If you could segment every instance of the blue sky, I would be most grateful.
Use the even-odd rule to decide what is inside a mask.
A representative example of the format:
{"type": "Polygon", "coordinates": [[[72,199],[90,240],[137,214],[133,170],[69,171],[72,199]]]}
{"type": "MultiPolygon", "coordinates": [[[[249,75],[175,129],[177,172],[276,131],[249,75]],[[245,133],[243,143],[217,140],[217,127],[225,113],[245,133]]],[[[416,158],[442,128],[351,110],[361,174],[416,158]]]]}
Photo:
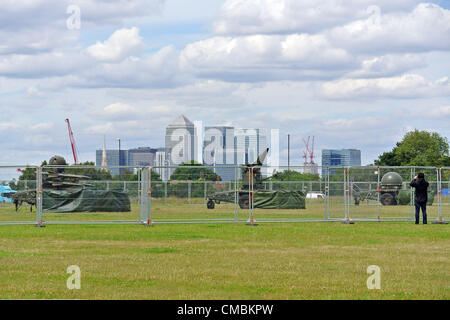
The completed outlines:
{"type": "Polygon", "coordinates": [[[237,127],[280,129],[282,164],[286,161],[287,134],[291,134],[291,163],[302,165],[303,138],[315,135],[317,160],[320,164],[320,149],[325,148],[361,148],[363,164],[371,163],[381,153],[390,150],[405,133],[415,128],[437,132],[448,138],[450,118],[450,1],[425,2],[414,0],[387,1],[283,0],[146,0],[120,1],[55,0],[17,1],[7,0],[0,10],[0,114],[0,150],[0,164],[39,163],[57,153],[72,160],[65,118],[70,118],[82,161],[95,160],[95,149],[101,148],[105,134],[109,148],[116,148],[116,138],[121,138],[123,148],[142,146],[160,147],[164,145],[164,128],[181,113],[191,120],[202,120],[205,125],[231,124],[237,127]],[[81,29],[67,29],[67,6],[77,4],[81,13],[81,29]]]}

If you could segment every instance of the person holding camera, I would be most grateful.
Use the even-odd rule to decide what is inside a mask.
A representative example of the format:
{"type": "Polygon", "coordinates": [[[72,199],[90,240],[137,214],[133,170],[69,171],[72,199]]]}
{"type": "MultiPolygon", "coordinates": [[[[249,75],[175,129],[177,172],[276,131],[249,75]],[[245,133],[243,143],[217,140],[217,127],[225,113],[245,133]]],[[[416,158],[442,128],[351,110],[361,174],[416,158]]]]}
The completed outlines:
{"type": "Polygon", "coordinates": [[[415,224],[419,224],[420,218],[420,209],[422,210],[423,218],[423,224],[427,224],[427,219],[426,206],[428,198],[427,197],[427,191],[429,184],[426,180],[423,173],[419,173],[418,175],[414,177],[410,184],[411,187],[415,188],[415,224]]]}

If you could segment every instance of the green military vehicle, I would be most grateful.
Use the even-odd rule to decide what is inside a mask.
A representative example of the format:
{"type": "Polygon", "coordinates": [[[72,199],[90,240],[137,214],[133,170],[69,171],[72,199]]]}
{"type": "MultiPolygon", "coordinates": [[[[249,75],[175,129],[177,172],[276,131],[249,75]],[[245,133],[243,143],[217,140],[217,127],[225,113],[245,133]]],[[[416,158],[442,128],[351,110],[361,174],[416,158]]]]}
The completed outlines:
{"type": "MultiPolygon", "coordinates": [[[[92,185],[84,181],[90,178],[84,175],[68,174],[65,173],[65,168],[68,164],[64,158],[60,156],[53,156],[49,161],[49,165],[42,173],[42,208],[44,212],[120,212],[131,211],[129,197],[126,192],[103,190],[91,190],[87,188],[92,185]]],[[[17,209],[24,203],[30,204],[31,210],[36,204],[37,195],[35,190],[28,190],[26,191],[19,191],[13,195],[13,201],[17,209]]]]}
{"type": "Polygon", "coordinates": [[[244,165],[241,169],[242,181],[242,185],[239,190],[213,193],[207,196],[207,209],[215,209],[215,204],[219,204],[222,202],[233,203],[237,200],[238,205],[242,209],[248,209],[252,204],[251,200],[253,195],[253,208],[272,209],[305,209],[305,201],[306,195],[303,191],[280,190],[273,191],[264,189],[263,182],[272,177],[263,178],[261,172],[261,167],[270,148],[267,148],[257,159],[254,163],[244,165]]]}
{"type": "MultiPolygon", "coordinates": [[[[359,205],[360,202],[366,200],[373,200],[378,201],[378,196],[381,204],[385,206],[402,205],[409,205],[411,201],[411,190],[402,190],[403,184],[403,179],[397,172],[389,172],[384,174],[380,182],[380,186],[379,190],[364,190],[359,187],[357,183],[352,183],[352,191],[355,205],[359,205]]],[[[428,205],[432,205],[435,193],[430,187],[428,194],[428,205]]]]}

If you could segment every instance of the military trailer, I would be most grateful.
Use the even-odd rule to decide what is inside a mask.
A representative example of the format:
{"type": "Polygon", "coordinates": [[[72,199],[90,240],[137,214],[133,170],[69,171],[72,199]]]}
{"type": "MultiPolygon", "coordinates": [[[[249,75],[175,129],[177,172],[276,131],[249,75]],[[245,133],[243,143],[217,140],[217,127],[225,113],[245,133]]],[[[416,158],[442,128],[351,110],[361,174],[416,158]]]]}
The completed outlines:
{"type": "Polygon", "coordinates": [[[244,165],[241,170],[242,180],[242,185],[239,190],[213,193],[207,196],[207,209],[215,209],[215,204],[219,204],[222,202],[233,203],[237,200],[238,205],[242,209],[248,209],[251,205],[253,208],[272,209],[305,209],[305,201],[306,195],[303,191],[280,190],[272,191],[264,189],[263,182],[271,177],[263,178],[261,172],[261,167],[270,148],[267,148],[258,158],[256,162],[244,165]]]}
{"type": "MultiPolygon", "coordinates": [[[[352,191],[355,203],[355,205],[359,205],[360,202],[366,200],[373,200],[378,201],[378,192],[379,194],[379,200],[381,204],[385,206],[400,205],[408,205],[411,201],[411,190],[402,190],[403,180],[399,174],[395,172],[389,172],[384,174],[380,182],[379,190],[363,190],[358,187],[357,183],[352,183],[352,191]]],[[[428,204],[432,205],[434,197],[434,192],[430,189],[428,193],[429,195],[428,204]]]]}

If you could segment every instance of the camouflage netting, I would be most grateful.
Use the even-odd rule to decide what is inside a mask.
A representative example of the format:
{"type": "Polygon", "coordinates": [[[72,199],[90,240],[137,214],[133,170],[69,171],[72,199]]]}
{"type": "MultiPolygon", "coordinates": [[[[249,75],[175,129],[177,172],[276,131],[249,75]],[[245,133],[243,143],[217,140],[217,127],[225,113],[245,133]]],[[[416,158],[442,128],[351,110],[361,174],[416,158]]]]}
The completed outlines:
{"type": "MultiPolygon", "coordinates": [[[[406,190],[401,190],[398,195],[398,201],[400,205],[410,205],[411,199],[411,193],[413,193],[413,198],[414,196],[414,191],[406,190]]],[[[435,194],[437,194],[433,191],[431,190],[429,191],[428,192],[428,198],[427,205],[432,205],[434,200],[435,194]]]]}
{"type": "Polygon", "coordinates": [[[42,207],[44,212],[126,212],[131,211],[130,206],[130,201],[127,193],[116,191],[90,190],[67,191],[65,190],[50,190],[43,192],[43,202],[42,207]]]}
{"type": "Polygon", "coordinates": [[[305,201],[306,197],[305,193],[298,191],[280,190],[275,191],[256,191],[254,194],[254,208],[273,209],[305,209],[306,207],[305,201]]]}

